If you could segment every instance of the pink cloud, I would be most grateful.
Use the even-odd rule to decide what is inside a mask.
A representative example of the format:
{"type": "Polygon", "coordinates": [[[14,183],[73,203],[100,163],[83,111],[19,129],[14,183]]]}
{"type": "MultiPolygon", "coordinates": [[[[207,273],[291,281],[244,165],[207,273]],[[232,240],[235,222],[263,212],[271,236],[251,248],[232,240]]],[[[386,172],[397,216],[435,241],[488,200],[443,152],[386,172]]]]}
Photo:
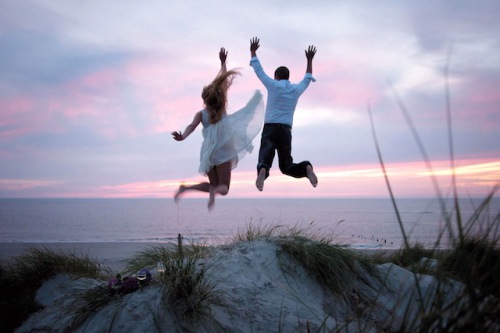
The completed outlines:
{"type": "MultiPolygon", "coordinates": [[[[50,132],[59,132],[63,130],[65,121],[74,123],[81,122],[83,117],[91,117],[95,121],[99,119],[109,107],[109,101],[112,96],[113,87],[116,83],[116,74],[109,70],[84,76],[74,81],[65,83],[54,87],[48,87],[35,91],[29,91],[22,95],[0,100],[0,108],[2,112],[0,119],[0,125],[9,127],[1,132],[2,137],[12,137],[24,135],[29,133],[50,132]]],[[[114,116],[109,116],[109,120],[99,125],[105,125],[113,121],[114,116]]]]}
{"type": "Polygon", "coordinates": [[[0,126],[5,127],[0,133],[0,137],[6,138],[7,137],[14,137],[35,131],[46,123],[47,119],[43,113],[35,113],[36,105],[33,100],[25,96],[18,96],[0,100],[0,110],[3,110],[0,114],[0,126]]]}
{"type": "Polygon", "coordinates": [[[500,93],[495,85],[484,85],[479,87],[474,87],[474,89],[466,93],[457,95],[458,94],[451,93],[452,105],[452,114],[458,115],[458,125],[469,130],[497,130],[500,126],[500,117],[498,111],[500,107],[500,93]]]}
{"type": "MultiPolygon", "coordinates": [[[[77,77],[71,81],[33,91],[28,91],[21,95],[2,100],[0,100],[0,107],[2,111],[0,118],[0,125],[10,127],[2,132],[1,136],[17,136],[29,133],[62,131],[67,124],[80,125],[87,125],[97,132],[104,136],[113,137],[120,135],[133,136],[137,134],[137,129],[134,120],[130,118],[128,100],[128,94],[135,92],[136,86],[124,91],[123,87],[130,85],[131,79],[126,71],[121,68],[106,68],[77,77]]],[[[139,106],[142,101],[138,101],[139,106]]]]}
{"type": "Polygon", "coordinates": [[[150,108],[148,111],[152,124],[151,130],[155,132],[166,132],[179,129],[187,125],[197,111],[201,110],[203,104],[200,96],[203,85],[208,83],[216,74],[216,61],[213,68],[198,68],[194,65],[188,69],[175,63],[184,63],[176,56],[166,58],[158,56],[137,58],[126,64],[127,75],[133,79],[135,92],[140,99],[147,102],[150,108]]]}
{"type": "Polygon", "coordinates": [[[53,106],[58,106],[58,108],[52,110],[58,112],[70,119],[77,118],[82,115],[101,116],[106,111],[98,107],[110,104],[113,99],[118,99],[117,92],[117,87],[123,75],[119,69],[111,69],[107,68],[96,72],[90,73],[69,82],[62,86],[62,90],[60,95],[51,96],[51,101],[53,106]]]}
{"type": "Polygon", "coordinates": [[[62,183],[58,181],[43,180],[29,179],[0,179],[0,190],[3,191],[13,191],[11,192],[30,190],[37,188],[49,187],[62,183]]]}

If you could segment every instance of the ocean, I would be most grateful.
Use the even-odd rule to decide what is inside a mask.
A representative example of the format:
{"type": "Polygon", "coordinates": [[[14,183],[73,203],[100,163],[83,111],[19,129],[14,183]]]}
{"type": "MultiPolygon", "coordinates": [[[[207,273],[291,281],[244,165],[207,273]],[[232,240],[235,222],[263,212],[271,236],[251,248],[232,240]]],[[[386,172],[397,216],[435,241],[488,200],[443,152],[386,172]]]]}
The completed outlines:
{"type": "MultiPolygon", "coordinates": [[[[225,243],[234,239],[235,235],[244,232],[250,226],[265,228],[278,226],[284,230],[291,228],[300,229],[310,234],[325,237],[332,237],[336,242],[358,248],[400,248],[403,244],[402,232],[390,199],[240,199],[218,198],[213,212],[207,212],[206,199],[182,198],[177,206],[173,199],[0,199],[0,242],[39,243],[80,242],[146,242],[157,243],[176,242],[180,233],[187,242],[210,245],[225,243]]],[[[427,247],[435,247],[437,239],[441,239],[438,247],[448,247],[447,233],[441,236],[445,223],[440,205],[436,199],[396,199],[405,232],[411,243],[417,242],[427,247]]],[[[484,230],[496,219],[497,228],[500,209],[500,199],[495,197],[482,221],[474,225],[473,232],[484,230]]],[[[461,215],[464,225],[482,200],[460,199],[461,215]]],[[[450,199],[446,204],[445,214],[455,216],[450,199]]],[[[489,232],[492,237],[499,237],[495,229],[489,232]]]]}

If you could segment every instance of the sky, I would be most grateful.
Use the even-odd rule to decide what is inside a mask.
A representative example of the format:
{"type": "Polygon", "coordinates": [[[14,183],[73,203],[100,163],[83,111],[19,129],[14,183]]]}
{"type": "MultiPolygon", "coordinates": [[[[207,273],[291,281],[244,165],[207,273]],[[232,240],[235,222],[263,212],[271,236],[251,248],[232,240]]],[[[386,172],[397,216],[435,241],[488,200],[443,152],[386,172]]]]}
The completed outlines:
{"type": "Polygon", "coordinates": [[[208,1],[204,0],[134,1],[0,0],[0,198],[49,197],[80,198],[171,198],[180,183],[189,184],[207,180],[198,171],[201,142],[201,126],[183,142],[174,141],[170,133],[184,129],[203,106],[200,90],[216,76],[220,66],[218,55],[220,47],[228,49],[228,67],[241,70],[229,92],[228,114],[242,107],[257,89],[268,95],[250,66],[250,38],[259,36],[261,45],[257,53],[266,72],[272,75],[276,67],[284,65],[290,69],[292,82],[301,81],[306,69],[305,51],[310,44],[317,47],[312,73],[316,79],[300,98],[294,117],[292,152],[295,161],[310,160],[320,182],[314,189],[306,179],[296,179],[281,175],[276,160],[262,192],[254,188],[260,135],[254,141],[255,149],[233,171],[229,198],[320,197],[388,197],[388,191],[376,147],[377,142],[391,187],[396,197],[433,197],[437,195],[434,179],[443,195],[450,195],[453,173],[459,194],[466,196],[486,196],[500,179],[500,19],[500,1],[330,1],[208,1]],[[370,111],[373,118],[374,133],[370,124],[370,111]]]}

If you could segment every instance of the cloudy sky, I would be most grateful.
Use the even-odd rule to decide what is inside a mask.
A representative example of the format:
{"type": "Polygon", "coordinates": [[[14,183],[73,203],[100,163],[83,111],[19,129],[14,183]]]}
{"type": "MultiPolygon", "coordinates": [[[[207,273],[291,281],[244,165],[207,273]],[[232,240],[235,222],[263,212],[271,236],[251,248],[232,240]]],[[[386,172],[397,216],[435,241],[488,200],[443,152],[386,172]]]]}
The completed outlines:
{"type": "Polygon", "coordinates": [[[312,71],[316,79],[301,98],[295,115],[293,133],[293,156],[296,161],[311,160],[319,179],[319,185],[314,190],[306,179],[297,180],[281,175],[276,161],[262,194],[254,187],[259,139],[254,142],[256,150],[245,158],[233,172],[230,197],[386,197],[387,193],[370,125],[369,108],[372,113],[379,145],[395,194],[402,197],[435,196],[429,174],[435,174],[445,195],[450,189],[450,150],[447,115],[446,81],[449,88],[453,148],[458,186],[462,194],[483,196],[500,178],[500,1],[494,1],[249,1],[134,1],[0,0],[0,197],[171,197],[179,184],[205,180],[197,173],[201,140],[200,128],[184,142],[175,142],[169,132],[184,129],[196,111],[202,109],[201,90],[219,70],[218,50],[222,45],[229,51],[228,66],[240,68],[243,76],[238,77],[229,94],[229,113],[244,105],[255,89],[264,89],[249,66],[249,40],[256,35],[262,40],[258,55],[265,70],[271,74],[277,66],[285,65],[291,69],[291,81],[301,80],[307,63],[303,51],[311,44],[318,48],[312,71]],[[432,170],[427,167],[414,135],[415,131],[432,165],[432,170]],[[411,129],[402,110],[406,110],[416,131],[411,129]]]}

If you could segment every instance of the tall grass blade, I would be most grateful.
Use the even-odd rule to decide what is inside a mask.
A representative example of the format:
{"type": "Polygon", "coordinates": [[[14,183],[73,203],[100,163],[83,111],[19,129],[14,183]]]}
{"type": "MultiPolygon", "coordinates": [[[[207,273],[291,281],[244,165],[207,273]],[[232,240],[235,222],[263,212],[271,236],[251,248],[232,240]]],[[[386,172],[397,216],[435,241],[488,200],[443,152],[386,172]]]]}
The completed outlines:
{"type": "MultiPolygon", "coordinates": [[[[467,235],[471,234],[472,230],[476,223],[480,223],[480,218],[486,210],[487,211],[493,198],[500,188],[500,181],[492,188],[488,194],[474,210],[473,213],[465,227],[464,226],[465,230],[464,234],[467,235]]],[[[481,233],[489,235],[491,239],[497,239],[498,235],[498,229],[499,225],[498,220],[500,215],[500,211],[494,219],[493,217],[493,221],[487,221],[485,230],[480,230],[481,233]]],[[[485,214],[488,216],[490,214],[485,214]]]]}
{"type": "MultiPolygon", "coordinates": [[[[372,132],[373,137],[377,153],[381,167],[383,171],[384,177],[390,196],[397,218],[398,223],[404,240],[405,248],[410,249],[410,244],[408,238],[406,234],[402,220],[395,199],[385,167],[380,148],[376,134],[371,108],[368,105],[368,110],[372,132]]],[[[417,277],[416,273],[413,273],[415,278],[418,297],[418,301],[421,309],[424,310],[424,302],[420,285],[419,281],[417,277]]]]}
{"type": "Polygon", "coordinates": [[[374,141],[377,154],[383,173],[386,185],[388,189],[393,207],[396,214],[397,219],[403,238],[406,249],[410,247],[409,241],[407,237],[397,205],[395,199],[389,179],[385,168],[385,164],[383,159],[377,137],[374,124],[372,112],[370,106],[368,106],[368,110],[370,121],[373,139],[374,141]]]}
{"type": "Polygon", "coordinates": [[[447,59],[444,73],[445,95],[446,104],[447,126],[448,139],[450,158],[450,165],[452,176],[452,182],[454,205],[459,236],[459,241],[463,243],[464,237],[461,215],[460,208],[458,201],[458,196],[456,182],[455,160],[453,138],[452,124],[451,109],[451,102],[449,84],[449,72],[451,52],[451,47],[447,55],[447,59]]]}

